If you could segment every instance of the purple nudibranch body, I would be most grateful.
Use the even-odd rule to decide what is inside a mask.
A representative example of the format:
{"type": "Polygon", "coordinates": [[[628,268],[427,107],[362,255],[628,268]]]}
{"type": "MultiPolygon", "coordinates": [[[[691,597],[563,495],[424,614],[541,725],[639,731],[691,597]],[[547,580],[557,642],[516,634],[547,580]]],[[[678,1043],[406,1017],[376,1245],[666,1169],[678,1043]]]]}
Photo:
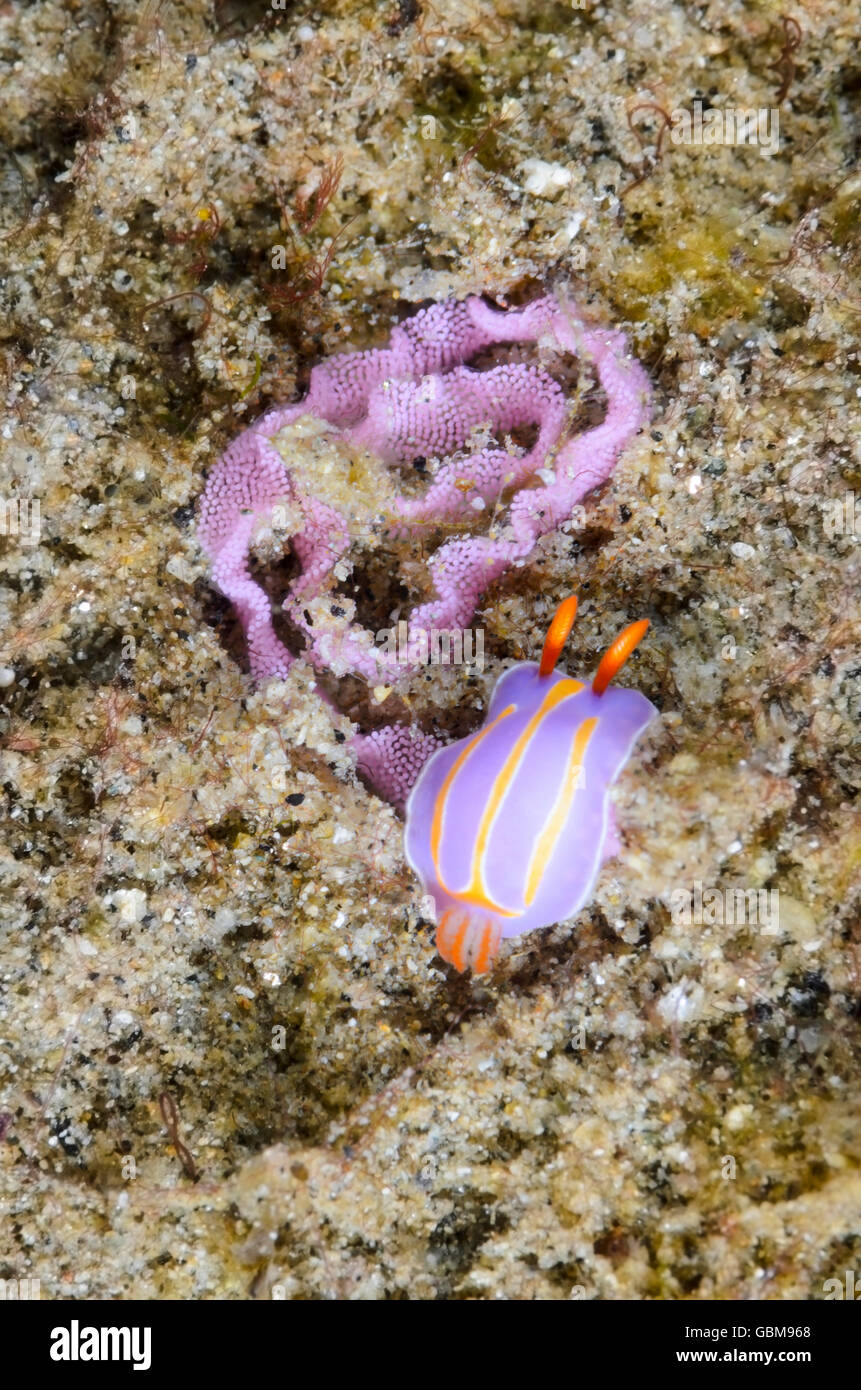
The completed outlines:
{"type": "Polygon", "coordinates": [[[482,727],[475,733],[435,752],[424,765],[407,802],[404,852],[435,904],[438,918],[437,945],[441,955],[462,971],[468,964],[479,974],[491,965],[502,939],[561,922],[578,912],[590,898],[603,860],[617,853],[609,791],[640,735],[657,711],[647,698],[635,690],[606,687],[645,632],[648,622],[632,624],[609,649],[592,684],[552,671],[577,609],[574,597],[562,604],[549,632],[541,664],[523,661],[507,671],[497,683],[482,727]]]}

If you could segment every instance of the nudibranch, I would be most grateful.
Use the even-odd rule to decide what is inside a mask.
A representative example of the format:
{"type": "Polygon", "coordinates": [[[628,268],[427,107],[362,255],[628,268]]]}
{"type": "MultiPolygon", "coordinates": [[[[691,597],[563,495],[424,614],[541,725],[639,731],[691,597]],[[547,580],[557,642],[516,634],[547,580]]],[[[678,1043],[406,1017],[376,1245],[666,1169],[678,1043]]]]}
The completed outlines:
{"type": "Polygon", "coordinates": [[[607,687],[648,630],[648,619],[633,623],[619,635],[602,658],[591,684],[563,675],[554,669],[576,616],[577,600],[573,595],[560,604],[548,630],[540,663],[522,662],[507,671],[496,684],[483,726],[475,733],[433,753],[420,772],[407,802],[405,837],[406,858],[435,902],[438,925],[436,939],[439,954],[458,969],[484,973],[491,965],[503,939],[555,924],[576,914],[590,897],[603,860],[617,852],[609,790],[656,711],[647,697],[632,689],[607,687]]]}

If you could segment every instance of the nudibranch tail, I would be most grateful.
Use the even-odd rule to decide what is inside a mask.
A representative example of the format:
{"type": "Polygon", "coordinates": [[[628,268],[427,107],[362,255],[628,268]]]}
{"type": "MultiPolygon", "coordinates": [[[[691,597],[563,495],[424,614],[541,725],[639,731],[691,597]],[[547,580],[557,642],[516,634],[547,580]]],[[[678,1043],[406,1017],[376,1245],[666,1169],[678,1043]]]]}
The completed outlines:
{"type": "Polygon", "coordinates": [[[486,973],[497,956],[501,939],[501,926],[488,916],[472,913],[463,907],[449,908],[443,913],[436,934],[437,949],[441,957],[461,972],[470,967],[475,974],[486,973]]]}
{"type": "Polygon", "coordinates": [[[644,619],[631,624],[619,634],[602,658],[592,683],[592,690],[595,695],[602,695],[610,683],[622,668],[636,647],[645,635],[650,625],[649,620],[644,619]]]}

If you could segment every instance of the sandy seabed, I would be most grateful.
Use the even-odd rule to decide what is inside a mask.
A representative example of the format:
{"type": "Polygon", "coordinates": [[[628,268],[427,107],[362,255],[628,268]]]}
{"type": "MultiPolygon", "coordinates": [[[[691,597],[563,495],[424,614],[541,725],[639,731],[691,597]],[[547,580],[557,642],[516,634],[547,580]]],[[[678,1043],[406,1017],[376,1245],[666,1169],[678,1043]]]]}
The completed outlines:
{"type": "MultiPolygon", "coordinates": [[[[859,865],[859,555],[859,59],[850,6],[829,0],[780,4],[449,0],[287,5],[38,2],[0,7],[0,499],[0,1061],[0,1279],[39,1278],[44,1298],[816,1298],[858,1260],[859,865]],[[253,688],[236,622],[210,582],[194,509],[217,452],[266,406],[302,395],[310,366],[339,349],[378,346],[417,304],[475,293],[517,305],[557,288],[573,294],[590,320],[623,328],[654,386],[653,417],[573,531],[557,532],[489,591],[475,621],[485,635],[485,670],[429,668],[391,694],[340,680],[334,716],[303,660],[281,681],[253,688]],[[661,711],[615,789],[622,848],[577,920],[509,943],[489,977],[461,977],[441,962],[402,848],[402,821],[357,778],[350,733],[401,718],[451,737],[478,727],[495,679],[513,661],[537,656],[554,606],[573,589],[582,608],[562,665],[582,676],[624,624],[647,615],[653,627],[625,674],[661,711]],[[675,112],[766,111],[759,144],[683,143],[675,112]],[[766,923],[727,909],[733,890],[779,895],[766,923]],[[675,899],[699,885],[721,899],[686,923],[675,899]]],[[[368,534],[356,538],[356,600],[373,628],[426,596],[427,554],[368,534]]],[[[567,363],[578,424],[601,418],[593,377],[567,363]]],[[[291,577],[274,544],[258,562],[275,599],[291,577]]],[[[354,500],[374,493],[375,477],[351,477],[354,500]]]]}

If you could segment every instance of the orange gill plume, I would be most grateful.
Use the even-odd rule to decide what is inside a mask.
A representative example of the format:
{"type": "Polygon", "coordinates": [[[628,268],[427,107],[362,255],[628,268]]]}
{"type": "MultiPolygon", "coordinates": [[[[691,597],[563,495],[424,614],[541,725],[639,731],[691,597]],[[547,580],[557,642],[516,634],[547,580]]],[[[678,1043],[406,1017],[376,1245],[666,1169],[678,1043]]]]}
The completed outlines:
{"type": "Polygon", "coordinates": [[[450,908],[443,912],[436,932],[436,946],[441,957],[462,973],[468,966],[477,974],[485,973],[492,965],[498,952],[501,939],[501,925],[486,914],[466,907],[459,906],[450,908]]]}

